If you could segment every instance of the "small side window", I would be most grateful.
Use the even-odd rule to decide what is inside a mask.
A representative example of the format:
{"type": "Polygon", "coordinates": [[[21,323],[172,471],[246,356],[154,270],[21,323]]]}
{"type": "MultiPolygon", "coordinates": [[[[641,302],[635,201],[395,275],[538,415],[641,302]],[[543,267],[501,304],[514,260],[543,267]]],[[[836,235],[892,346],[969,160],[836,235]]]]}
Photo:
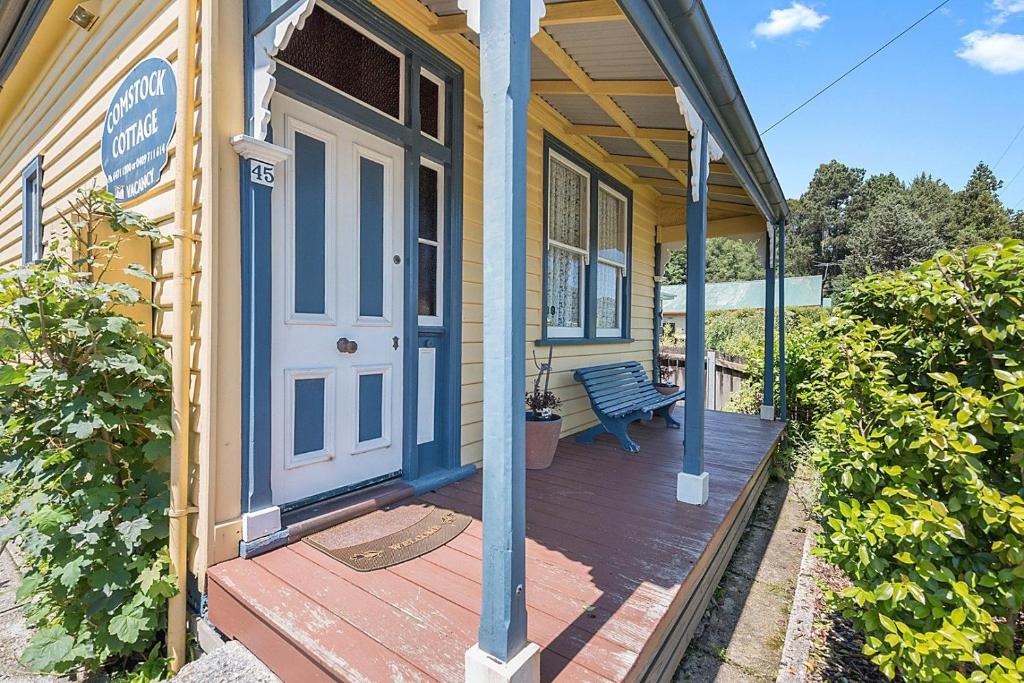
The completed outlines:
{"type": "Polygon", "coordinates": [[[431,162],[423,160],[420,167],[419,178],[419,233],[418,238],[419,262],[418,285],[418,313],[420,325],[442,325],[443,292],[444,188],[443,168],[431,162]]]}
{"type": "Polygon", "coordinates": [[[39,260],[43,254],[42,199],[42,156],[37,156],[24,170],[22,176],[22,246],[23,250],[22,261],[26,264],[39,260]]]}

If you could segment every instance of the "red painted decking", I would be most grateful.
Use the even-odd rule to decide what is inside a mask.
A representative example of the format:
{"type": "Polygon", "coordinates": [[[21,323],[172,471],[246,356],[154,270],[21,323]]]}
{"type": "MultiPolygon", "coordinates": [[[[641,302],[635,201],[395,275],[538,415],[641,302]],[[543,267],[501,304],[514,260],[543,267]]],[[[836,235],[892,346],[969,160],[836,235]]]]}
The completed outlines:
{"type": "MultiPolygon", "coordinates": [[[[527,473],[527,596],[530,639],[542,646],[542,679],[581,681],[662,680],[671,676],[732,552],[767,475],[767,465],[784,425],[760,421],[757,417],[711,412],[707,413],[706,468],[710,475],[710,502],[702,509],[675,501],[675,479],[681,463],[682,434],[657,422],[630,428],[643,451],[628,455],[607,435],[588,447],[564,438],[551,469],[527,473]]],[[[428,500],[475,516],[468,530],[446,546],[404,564],[369,573],[358,573],[301,542],[250,560],[237,559],[212,568],[209,573],[209,615],[215,626],[240,640],[285,681],[345,680],[358,681],[463,681],[463,653],[477,641],[481,592],[480,474],[424,497],[428,500]]]]}

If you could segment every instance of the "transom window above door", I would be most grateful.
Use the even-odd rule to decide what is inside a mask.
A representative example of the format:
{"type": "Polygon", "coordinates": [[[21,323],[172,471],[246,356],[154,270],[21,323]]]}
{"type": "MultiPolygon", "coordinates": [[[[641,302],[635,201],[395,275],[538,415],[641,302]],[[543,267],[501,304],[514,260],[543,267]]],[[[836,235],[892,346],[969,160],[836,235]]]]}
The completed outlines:
{"type": "Polygon", "coordinates": [[[303,26],[277,56],[278,60],[398,121],[403,121],[405,96],[404,77],[405,55],[320,5],[316,5],[303,26]]]}
{"type": "Polygon", "coordinates": [[[545,210],[545,235],[543,343],[557,343],[625,340],[628,336],[628,311],[630,268],[631,195],[626,188],[559,142],[548,137],[546,141],[545,210]]]}

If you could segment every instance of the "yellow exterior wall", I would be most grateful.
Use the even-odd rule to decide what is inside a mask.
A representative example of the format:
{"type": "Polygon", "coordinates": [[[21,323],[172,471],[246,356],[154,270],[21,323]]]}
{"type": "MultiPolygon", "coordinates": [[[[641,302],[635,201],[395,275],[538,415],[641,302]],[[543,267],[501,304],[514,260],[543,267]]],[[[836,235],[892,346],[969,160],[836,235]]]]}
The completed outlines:
{"type": "MultiPolygon", "coordinates": [[[[581,386],[572,379],[572,371],[581,367],[622,360],[639,360],[650,370],[653,351],[654,278],[654,248],[659,195],[650,187],[635,185],[621,167],[602,164],[605,152],[588,140],[566,133],[566,120],[536,96],[531,101],[528,126],[527,327],[527,375],[528,387],[536,373],[532,360],[535,349],[538,357],[546,360],[548,349],[532,343],[541,336],[541,307],[543,283],[543,140],[545,130],[631,189],[633,193],[633,210],[631,343],[555,347],[551,388],[562,400],[563,436],[597,423],[581,386]]],[[[479,96],[479,52],[463,36],[437,35],[428,30],[435,16],[414,0],[374,0],[377,6],[457,63],[465,73],[464,117],[465,121],[464,158],[463,272],[462,461],[466,464],[482,460],[482,322],[483,300],[482,263],[482,180],[483,170],[482,103],[479,96]]]]}
{"type": "MultiPolygon", "coordinates": [[[[125,76],[140,61],[151,56],[168,59],[177,74],[177,32],[178,0],[103,0],[90,6],[99,18],[88,32],[67,20],[77,3],[70,0],[55,0],[0,93],[0,267],[18,264],[21,258],[22,220],[21,172],[36,155],[43,155],[43,225],[47,241],[60,231],[59,211],[63,211],[78,189],[104,186],[100,154],[103,121],[111,98],[125,76]]],[[[191,451],[195,459],[204,440],[200,438],[200,397],[204,394],[199,372],[205,349],[199,342],[203,313],[199,300],[208,300],[200,269],[205,251],[203,243],[202,197],[211,196],[202,190],[202,133],[197,127],[194,223],[193,309],[191,451]]],[[[157,280],[155,287],[133,277],[130,282],[155,299],[160,309],[147,315],[146,324],[160,336],[168,339],[172,328],[173,239],[153,248],[142,239],[126,244],[122,250],[122,264],[139,263],[151,269],[157,280]]],[[[172,141],[170,157],[157,188],[125,206],[154,220],[168,237],[175,235],[174,216],[175,179],[172,141]]],[[[205,483],[194,463],[191,499],[196,502],[205,483]]],[[[205,557],[194,557],[203,544],[192,543],[193,561],[198,568],[205,566],[205,557]]],[[[197,517],[192,516],[193,533],[205,538],[209,535],[196,528],[197,517]]],[[[200,97],[197,101],[196,122],[204,118],[200,97]]]]}
{"type": "MultiPolygon", "coordinates": [[[[238,160],[228,138],[244,131],[242,0],[214,0],[214,14],[200,22],[218,38],[199,49],[201,72],[198,84],[193,303],[191,450],[195,465],[191,498],[200,511],[193,518],[193,567],[201,579],[207,566],[236,555],[240,538],[241,450],[240,380],[241,290],[239,227],[238,160]]],[[[176,0],[102,0],[98,23],[87,33],[66,20],[75,2],[57,0],[0,96],[0,264],[16,263],[21,254],[21,170],[38,153],[44,154],[44,225],[53,225],[57,211],[75,189],[100,180],[100,127],[110,97],[124,75],[142,58],[160,55],[175,64],[176,0]]],[[[530,360],[541,331],[543,135],[549,132],[633,190],[633,221],[631,343],[555,347],[552,388],[563,399],[564,433],[573,433],[595,422],[587,400],[571,376],[574,368],[630,358],[650,366],[653,340],[654,245],[658,219],[658,194],[650,187],[633,185],[623,168],[601,164],[604,152],[590,141],[567,134],[565,119],[538,98],[533,98],[529,117],[527,338],[528,382],[535,371],[530,360]]],[[[463,342],[462,462],[475,463],[482,459],[482,122],[477,49],[461,36],[431,34],[429,26],[434,16],[415,0],[374,0],[381,9],[455,61],[465,72],[463,342]]],[[[153,293],[161,308],[154,319],[155,332],[166,337],[171,331],[173,258],[169,245],[154,250],[151,264],[158,281],[153,293]]],[[[174,164],[168,164],[159,187],[130,207],[156,220],[170,234],[173,230],[174,164]]],[[[547,348],[536,348],[537,355],[546,359],[547,348]]]]}

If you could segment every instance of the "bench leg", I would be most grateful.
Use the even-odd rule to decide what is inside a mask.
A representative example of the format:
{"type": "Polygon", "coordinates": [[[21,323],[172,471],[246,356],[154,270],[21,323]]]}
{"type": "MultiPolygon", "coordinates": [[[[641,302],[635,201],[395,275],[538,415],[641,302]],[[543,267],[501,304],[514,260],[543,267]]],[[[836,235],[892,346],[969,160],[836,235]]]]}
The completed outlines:
{"type": "Polygon", "coordinates": [[[578,443],[589,444],[593,442],[597,436],[606,432],[607,431],[603,424],[599,424],[584,431],[577,435],[576,440],[578,443]]]}
{"type": "Polygon", "coordinates": [[[611,434],[617,437],[623,449],[632,453],[639,453],[640,447],[630,438],[627,429],[631,421],[621,421],[613,424],[608,430],[611,434]]]}
{"type": "Polygon", "coordinates": [[[655,414],[664,418],[667,428],[676,429],[681,429],[681,423],[674,418],[671,413],[675,404],[656,409],[655,414]]]}

